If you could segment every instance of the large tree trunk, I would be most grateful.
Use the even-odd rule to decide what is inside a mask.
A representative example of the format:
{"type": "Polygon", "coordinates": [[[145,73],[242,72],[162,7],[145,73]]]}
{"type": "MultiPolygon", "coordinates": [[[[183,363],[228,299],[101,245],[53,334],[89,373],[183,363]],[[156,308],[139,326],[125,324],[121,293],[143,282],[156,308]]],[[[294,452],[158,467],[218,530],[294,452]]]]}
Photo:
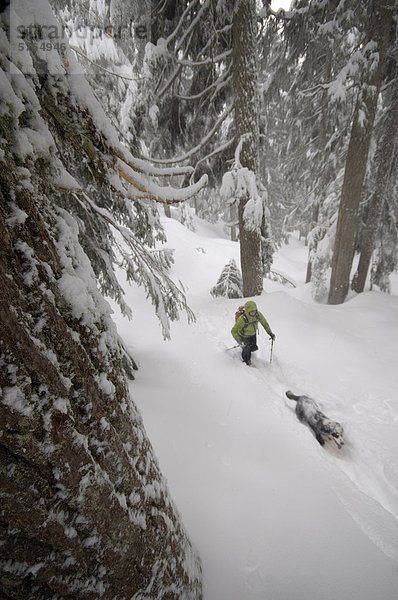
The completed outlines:
{"type": "Polygon", "coordinates": [[[381,138],[375,157],[375,162],[377,165],[377,170],[374,191],[370,198],[365,224],[361,236],[361,241],[360,258],[357,270],[352,283],[352,289],[358,293],[363,292],[367,277],[374,248],[376,236],[381,217],[383,202],[385,198],[385,191],[391,179],[391,170],[392,166],[397,159],[398,149],[398,82],[396,79],[393,84],[395,87],[392,104],[388,111],[384,125],[384,133],[381,138]]]}
{"type": "MultiPolygon", "coordinates": [[[[237,145],[243,136],[248,136],[243,143],[240,159],[242,166],[246,167],[256,174],[258,167],[258,141],[259,137],[258,120],[256,49],[256,0],[238,0],[233,20],[233,78],[235,90],[235,117],[237,145]]],[[[263,273],[261,253],[261,234],[259,229],[252,229],[248,224],[245,218],[245,207],[250,198],[246,196],[240,200],[238,212],[239,218],[241,267],[243,283],[243,293],[245,297],[261,294],[263,287],[263,273]]]]}
{"type": "MultiPolygon", "coordinates": [[[[78,109],[79,103],[60,68],[55,75],[41,71],[28,78],[9,63],[10,54],[4,41],[0,55],[1,88],[0,141],[0,398],[0,544],[1,550],[0,593],[1,599],[36,600],[104,600],[140,598],[201,599],[200,561],[188,538],[162,476],[139,413],[130,396],[122,364],[124,357],[110,308],[97,289],[97,279],[78,234],[90,224],[98,238],[104,234],[86,204],[75,219],[72,189],[77,189],[70,172],[85,183],[84,191],[98,198],[104,193],[111,197],[108,178],[112,178],[109,143],[94,124],[88,107],[78,109]]],[[[0,14],[0,32],[5,37],[3,18],[0,14]]],[[[43,1],[41,17],[47,12],[43,1]]]]}
{"type": "Polygon", "coordinates": [[[116,333],[102,300],[91,289],[95,274],[85,282],[79,274],[83,266],[76,261],[81,249],[69,226],[69,220],[57,215],[45,194],[49,187],[45,180],[37,182],[37,191],[21,190],[14,174],[18,168],[8,156],[0,178],[0,234],[2,241],[0,265],[0,331],[1,353],[0,385],[1,389],[0,417],[1,505],[0,528],[2,571],[0,578],[0,597],[35,600],[69,598],[95,600],[128,599],[148,589],[150,598],[200,598],[200,568],[168,493],[138,412],[129,395],[116,333]],[[77,306],[89,297],[93,304],[93,323],[85,323],[73,315],[74,309],[66,303],[61,291],[68,284],[75,286],[77,306]],[[77,270],[65,269],[65,261],[69,252],[77,270]],[[189,562],[196,567],[186,570],[189,562]],[[74,247],[63,246],[65,240],[74,247]]]}
{"type": "Polygon", "coordinates": [[[369,149],[380,88],[385,68],[386,55],[393,18],[393,0],[373,0],[368,39],[376,42],[379,56],[377,67],[373,70],[369,69],[369,76],[362,86],[356,104],[348,150],[336,231],[335,244],[332,262],[332,270],[328,302],[332,304],[340,304],[344,301],[348,292],[350,276],[354,254],[358,220],[358,212],[366,169],[369,149]],[[365,115],[365,123],[360,121],[365,115]]]}

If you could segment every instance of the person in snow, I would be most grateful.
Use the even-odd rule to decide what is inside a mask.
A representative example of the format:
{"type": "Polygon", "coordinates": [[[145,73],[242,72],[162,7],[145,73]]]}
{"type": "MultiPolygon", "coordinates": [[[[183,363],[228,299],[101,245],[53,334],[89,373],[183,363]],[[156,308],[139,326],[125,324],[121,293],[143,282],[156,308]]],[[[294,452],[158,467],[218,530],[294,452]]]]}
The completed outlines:
{"type": "Polygon", "coordinates": [[[233,327],[231,333],[234,338],[242,348],[242,359],[247,365],[251,365],[251,353],[258,350],[257,341],[258,322],[262,325],[273,341],[275,336],[263,314],[258,310],[255,302],[249,299],[244,306],[244,312],[237,318],[233,327]]]}

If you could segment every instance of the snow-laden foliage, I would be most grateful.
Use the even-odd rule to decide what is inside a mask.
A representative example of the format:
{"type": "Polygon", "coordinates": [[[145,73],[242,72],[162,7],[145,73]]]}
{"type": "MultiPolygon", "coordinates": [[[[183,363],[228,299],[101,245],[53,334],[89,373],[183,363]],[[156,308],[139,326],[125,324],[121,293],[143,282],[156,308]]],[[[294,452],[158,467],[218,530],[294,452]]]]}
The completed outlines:
{"type": "Polygon", "coordinates": [[[139,87],[143,77],[136,69],[137,55],[137,42],[133,24],[137,19],[137,6],[133,3],[127,4],[113,0],[49,0],[65,29],[65,33],[75,56],[84,69],[85,74],[101,105],[125,139],[135,146],[138,142],[134,123],[136,116],[132,110],[136,103],[134,99],[139,92],[139,87]]]}
{"type": "Polygon", "coordinates": [[[215,297],[220,296],[228,298],[239,298],[243,296],[243,286],[241,273],[236,264],[235,259],[230,259],[223,269],[216,285],[210,291],[211,295],[215,297]]]}
{"type": "MultiPolygon", "coordinates": [[[[56,47],[51,39],[38,40],[30,39],[28,35],[22,45],[22,50],[15,44],[11,64],[5,59],[5,72],[16,69],[22,86],[11,93],[9,78],[3,74],[5,101],[18,119],[24,111],[23,104],[25,97],[36,109],[30,113],[29,126],[19,127],[15,139],[16,150],[22,158],[27,158],[34,150],[43,154],[53,175],[54,186],[60,191],[59,204],[74,215],[79,227],[81,242],[90,259],[102,292],[118,301],[125,312],[130,312],[123,300],[123,292],[113,272],[113,264],[118,263],[125,268],[129,278],[144,286],[161,322],[165,337],[169,337],[169,320],[178,318],[178,310],[186,308],[189,318],[193,315],[188,309],[183,295],[165,273],[164,269],[151,251],[156,242],[165,242],[155,202],[178,202],[190,197],[192,191],[199,191],[205,180],[184,191],[158,185],[153,175],[164,175],[171,172],[160,170],[134,158],[120,142],[117,134],[84,78],[65,36],[56,47]],[[84,117],[74,128],[70,124],[68,94],[72,94],[74,101],[84,117]],[[51,44],[48,66],[40,57],[39,44],[51,44]],[[26,84],[23,75],[31,78],[33,85],[26,84]],[[39,85],[40,78],[46,78],[46,87],[39,85]],[[46,112],[39,112],[41,105],[46,112]],[[46,123],[41,114],[45,114],[46,123]]],[[[60,25],[44,11],[26,11],[25,15],[16,14],[11,10],[12,24],[19,23],[28,30],[36,21],[44,35],[54,27],[60,30],[60,25]]],[[[8,46],[4,38],[4,53],[8,46]]]]}
{"type": "Polygon", "coordinates": [[[239,166],[234,168],[224,174],[220,191],[220,195],[229,203],[243,199],[248,199],[244,211],[244,217],[246,228],[250,231],[257,231],[260,229],[263,216],[263,200],[258,191],[255,174],[249,168],[239,166]]]}

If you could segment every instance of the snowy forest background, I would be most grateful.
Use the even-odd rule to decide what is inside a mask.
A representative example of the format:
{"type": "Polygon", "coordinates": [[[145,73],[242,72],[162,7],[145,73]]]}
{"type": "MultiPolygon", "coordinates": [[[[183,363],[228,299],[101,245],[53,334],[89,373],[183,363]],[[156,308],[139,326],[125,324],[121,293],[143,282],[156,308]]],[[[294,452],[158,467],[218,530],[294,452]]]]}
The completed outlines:
{"type": "MultiPolygon", "coordinates": [[[[293,0],[290,10],[255,0],[14,0],[2,3],[0,38],[1,212],[1,375],[2,531],[1,590],[4,598],[201,598],[202,590],[201,562],[171,498],[128,385],[136,377],[137,357],[117,331],[107,299],[120,311],[120,325],[136,308],[123,292],[138,283],[158,317],[164,339],[172,335],[171,323],[184,313],[192,324],[195,316],[182,283],[173,274],[174,252],[167,246],[165,219],[172,217],[193,233],[203,221],[239,246],[239,256],[225,256],[224,267],[213,273],[204,294],[223,299],[261,296],[265,280],[292,287],[296,282],[273,263],[294,233],[308,252],[305,280],[316,306],[337,305],[369,289],[388,294],[397,268],[398,164],[397,0],[293,0]]],[[[389,570],[387,600],[394,580],[389,570]]],[[[146,329],[138,327],[144,344],[146,329]]]]}
{"type": "MultiPolygon", "coordinates": [[[[264,273],[270,272],[273,253],[292,229],[298,228],[308,241],[310,253],[307,279],[313,281],[315,298],[324,301],[330,295],[329,280],[336,232],[338,209],[354,212],[352,225],[345,219],[344,237],[349,246],[344,258],[351,268],[350,242],[361,259],[352,285],[356,292],[363,291],[367,273],[371,272],[371,284],[384,291],[389,291],[389,275],[396,267],[397,228],[396,151],[396,34],[393,15],[394,3],[297,2],[292,12],[273,12],[266,1],[259,9],[255,46],[244,48],[245,61],[255,61],[256,69],[249,77],[255,78],[258,94],[254,126],[258,204],[255,208],[260,230],[264,273]],[[345,172],[349,181],[343,186],[345,172]]],[[[191,202],[197,215],[213,222],[223,218],[233,240],[238,238],[238,202],[247,189],[239,158],[235,158],[237,125],[233,111],[237,59],[230,41],[234,3],[165,3],[159,7],[150,2],[112,3],[60,3],[58,13],[70,34],[70,43],[91,85],[122,136],[140,156],[151,158],[157,166],[194,165],[194,171],[180,179],[184,185],[206,173],[210,182],[191,202]],[[114,37],[105,34],[110,26],[114,37]]],[[[190,225],[185,203],[180,205],[181,219],[190,225]]],[[[346,293],[332,302],[341,302],[346,293]]]]}

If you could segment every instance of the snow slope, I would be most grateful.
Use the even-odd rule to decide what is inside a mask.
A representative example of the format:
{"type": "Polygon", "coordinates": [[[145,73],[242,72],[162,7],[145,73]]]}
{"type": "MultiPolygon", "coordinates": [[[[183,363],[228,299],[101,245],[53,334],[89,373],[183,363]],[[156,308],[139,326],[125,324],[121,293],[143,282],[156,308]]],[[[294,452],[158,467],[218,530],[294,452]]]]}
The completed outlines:
{"type": "Polygon", "coordinates": [[[398,296],[371,292],[354,297],[341,306],[314,304],[304,283],[307,249],[295,238],[278,252],[273,266],[299,283],[295,290],[265,279],[265,292],[256,300],[277,336],[271,365],[269,338],[263,330],[259,337],[259,348],[251,369],[241,362],[238,350],[224,350],[235,344],[230,333],[238,300],[214,299],[209,292],[230,257],[238,260],[238,245],[225,239],[217,228],[196,219],[197,231],[192,232],[173,219],[164,219],[169,247],[175,248],[174,279],[183,282],[189,304],[198,318],[191,326],[183,319],[172,326],[172,341],[163,341],[160,328],[142,291],[124,284],[128,301],[133,308],[133,322],[126,321],[115,308],[115,318],[120,332],[140,366],[132,390],[170,489],[204,564],[204,600],[375,600],[396,600],[398,596],[398,386],[396,370],[398,350],[398,296]],[[295,418],[294,404],[283,395],[287,389],[313,396],[329,416],[344,424],[347,442],[343,451],[319,446],[309,429],[295,418]]]}

